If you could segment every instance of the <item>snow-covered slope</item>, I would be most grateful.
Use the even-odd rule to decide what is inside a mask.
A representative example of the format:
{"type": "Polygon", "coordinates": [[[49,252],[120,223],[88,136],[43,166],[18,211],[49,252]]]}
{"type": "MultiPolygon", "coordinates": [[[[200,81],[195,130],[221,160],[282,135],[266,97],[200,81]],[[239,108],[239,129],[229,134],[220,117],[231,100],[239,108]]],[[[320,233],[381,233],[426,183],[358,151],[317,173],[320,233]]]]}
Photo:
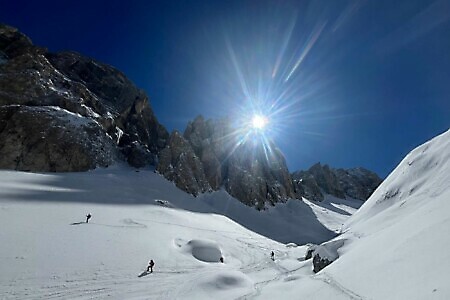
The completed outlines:
{"type": "Polygon", "coordinates": [[[450,130],[410,153],[354,216],[348,218],[357,208],[356,202],[328,197],[321,203],[295,200],[259,213],[221,191],[195,198],[184,193],[150,170],[138,172],[128,168],[106,169],[85,173],[41,174],[0,171],[0,299],[7,299],[274,299],[450,299],[450,254],[447,250],[450,246],[450,130]],[[308,247],[281,243],[289,241],[305,241],[312,238],[321,241],[331,238],[339,225],[345,222],[344,233],[328,242],[319,249],[320,254],[337,260],[317,274],[312,273],[312,261],[303,259],[308,247]],[[155,273],[139,277],[150,258],[156,261],[155,273]],[[94,216],[88,224],[84,223],[84,215],[89,212],[94,216]],[[275,261],[270,258],[270,251],[275,251],[275,261]],[[221,255],[225,263],[218,262],[221,255]]]}
{"type": "Polygon", "coordinates": [[[334,299],[340,297],[347,299],[450,299],[450,232],[450,130],[412,151],[399,165],[355,214],[344,224],[344,233],[333,241],[343,241],[343,246],[337,249],[340,256],[336,261],[317,274],[294,282],[285,282],[270,286],[267,290],[262,292],[262,298],[269,298],[281,290],[292,290],[291,296],[301,299],[334,299]]]}
{"type": "Polygon", "coordinates": [[[362,229],[363,224],[377,222],[376,218],[379,213],[383,211],[383,216],[379,216],[386,218],[386,214],[392,214],[392,216],[401,216],[406,215],[412,210],[417,210],[426,205],[439,202],[443,197],[445,193],[449,193],[450,179],[450,131],[447,131],[410,152],[374,193],[370,198],[347,223],[346,227],[358,228],[362,229]]]}
{"type": "Polygon", "coordinates": [[[274,240],[289,242],[324,241],[336,235],[334,229],[348,217],[358,202],[333,203],[333,198],[318,204],[293,200],[261,212],[246,206],[222,191],[195,198],[181,191],[151,170],[139,171],[126,167],[117,167],[80,173],[46,174],[0,171],[0,299],[139,299],[232,299],[247,295],[257,295],[262,288],[270,282],[276,282],[288,277],[292,270],[300,268],[312,275],[310,262],[302,262],[307,247],[289,247],[274,240]],[[143,271],[151,258],[156,264],[154,273],[140,278],[136,276],[143,271]],[[88,224],[84,223],[88,211],[94,216],[88,224]],[[275,263],[270,258],[270,251],[275,251],[275,263]],[[220,256],[224,256],[224,264],[218,263],[220,256]]]}
{"type": "Polygon", "coordinates": [[[342,279],[342,283],[366,297],[381,299],[450,299],[450,293],[450,237],[450,130],[410,152],[363,206],[348,221],[345,227],[346,233],[343,238],[348,238],[355,243],[348,246],[348,252],[343,255],[341,261],[331,266],[328,272],[342,279]],[[343,270],[353,266],[353,270],[344,276],[338,275],[343,270]]]}

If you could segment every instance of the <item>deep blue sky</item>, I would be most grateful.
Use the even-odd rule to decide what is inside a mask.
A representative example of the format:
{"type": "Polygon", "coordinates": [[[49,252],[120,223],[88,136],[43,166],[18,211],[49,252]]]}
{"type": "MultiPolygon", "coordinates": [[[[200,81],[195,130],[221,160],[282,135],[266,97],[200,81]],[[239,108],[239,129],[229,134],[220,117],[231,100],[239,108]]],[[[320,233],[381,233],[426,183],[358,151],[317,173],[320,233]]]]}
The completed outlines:
{"type": "Polygon", "coordinates": [[[73,50],[117,67],[149,95],[151,104],[160,122],[170,130],[176,129],[183,131],[188,121],[200,114],[209,119],[227,115],[235,119],[248,109],[249,97],[266,113],[274,102],[279,113],[272,119],[271,135],[285,154],[290,170],[305,169],[318,161],[337,167],[366,167],[385,177],[411,149],[450,128],[450,1],[407,0],[403,1],[212,1],[44,1],[0,0],[0,22],[17,27],[31,38],[35,44],[47,47],[52,51],[73,50]]]}

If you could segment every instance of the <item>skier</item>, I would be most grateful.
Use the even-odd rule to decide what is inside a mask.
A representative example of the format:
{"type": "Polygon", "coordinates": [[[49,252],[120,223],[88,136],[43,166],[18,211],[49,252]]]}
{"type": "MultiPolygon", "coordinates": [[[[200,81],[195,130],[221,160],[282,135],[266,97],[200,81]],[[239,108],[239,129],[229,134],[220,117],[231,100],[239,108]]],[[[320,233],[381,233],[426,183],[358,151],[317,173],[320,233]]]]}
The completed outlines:
{"type": "Polygon", "coordinates": [[[220,262],[223,263],[224,263],[224,258],[222,257],[220,257],[220,262]]]}
{"type": "Polygon", "coordinates": [[[271,258],[274,262],[274,253],[275,252],[271,251],[271,258]]]}
{"type": "Polygon", "coordinates": [[[89,212],[86,216],[86,223],[88,223],[89,219],[92,217],[90,213],[89,212]]]}
{"type": "Polygon", "coordinates": [[[155,264],[153,260],[150,260],[147,267],[147,272],[153,273],[153,268],[154,264],[155,264]]]}

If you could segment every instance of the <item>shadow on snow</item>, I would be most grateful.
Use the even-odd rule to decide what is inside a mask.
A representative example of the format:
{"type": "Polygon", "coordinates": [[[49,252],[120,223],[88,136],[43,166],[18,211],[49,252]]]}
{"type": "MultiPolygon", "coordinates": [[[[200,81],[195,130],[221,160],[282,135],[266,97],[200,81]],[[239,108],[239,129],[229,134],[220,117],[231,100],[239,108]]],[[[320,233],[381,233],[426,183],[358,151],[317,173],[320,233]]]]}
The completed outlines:
{"type": "MultiPolygon", "coordinates": [[[[1,198],[24,201],[69,202],[126,205],[150,205],[167,206],[167,209],[184,209],[192,212],[221,214],[252,231],[279,242],[284,243],[293,242],[299,244],[324,242],[336,236],[335,232],[329,230],[320,223],[311,208],[301,200],[290,200],[286,203],[280,203],[263,211],[259,211],[240,202],[229,195],[224,191],[219,191],[194,197],[180,190],[171,182],[149,170],[136,172],[132,169],[100,169],[88,172],[70,173],[21,173],[19,186],[13,177],[10,182],[13,186],[8,185],[8,180],[0,185],[12,192],[0,192],[1,198]]],[[[80,225],[85,222],[75,222],[70,225],[80,225]]],[[[11,172],[15,175],[19,172],[11,172]]]]}

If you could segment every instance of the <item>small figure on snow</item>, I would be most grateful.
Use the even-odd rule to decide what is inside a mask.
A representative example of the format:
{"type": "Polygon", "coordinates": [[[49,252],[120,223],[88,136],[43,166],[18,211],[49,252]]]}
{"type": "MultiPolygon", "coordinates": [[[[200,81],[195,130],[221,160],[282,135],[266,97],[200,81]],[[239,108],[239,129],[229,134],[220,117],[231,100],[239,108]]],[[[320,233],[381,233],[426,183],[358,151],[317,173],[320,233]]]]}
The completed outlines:
{"type": "Polygon", "coordinates": [[[86,223],[88,223],[90,218],[92,217],[90,213],[89,212],[86,216],[86,223]]]}
{"type": "Polygon", "coordinates": [[[155,264],[153,260],[150,260],[147,267],[147,272],[153,273],[153,268],[155,264]]]}
{"type": "Polygon", "coordinates": [[[219,259],[221,263],[224,263],[224,258],[223,257],[219,257],[221,258],[219,259]]]}
{"type": "Polygon", "coordinates": [[[274,262],[274,253],[275,252],[271,251],[271,258],[274,262]]]}

